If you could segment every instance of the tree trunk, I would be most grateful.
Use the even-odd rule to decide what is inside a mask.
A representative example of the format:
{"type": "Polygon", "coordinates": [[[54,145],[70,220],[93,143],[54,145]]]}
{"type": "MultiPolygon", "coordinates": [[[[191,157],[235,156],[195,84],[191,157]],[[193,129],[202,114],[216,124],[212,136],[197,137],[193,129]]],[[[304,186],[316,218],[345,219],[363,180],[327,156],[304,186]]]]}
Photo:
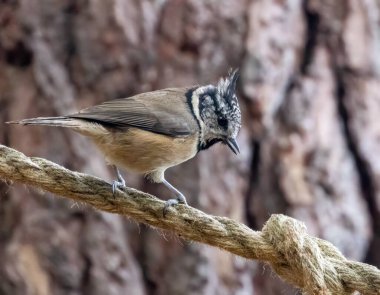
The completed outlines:
{"type": "MultiPolygon", "coordinates": [[[[310,233],[331,241],[348,257],[380,266],[380,185],[380,163],[377,157],[380,151],[380,126],[377,121],[380,111],[380,3],[375,0],[284,0],[209,0],[136,0],[68,1],[18,0],[0,2],[0,122],[30,117],[62,115],[106,100],[162,88],[215,82],[231,68],[241,67],[239,94],[243,115],[243,126],[238,139],[242,153],[237,157],[221,145],[199,154],[196,158],[168,171],[167,176],[188,198],[190,204],[209,213],[228,216],[259,229],[272,213],[282,212],[305,222],[310,233]]],[[[295,290],[280,282],[268,268],[257,262],[247,261],[213,248],[184,241],[167,232],[159,232],[116,216],[96,211],[27,187],[0,183],[0,214],[2,218],[0,232],[0,294],[290,294],[295,290]]],[[[100,154],[88,140],[70,131],[54,128],[7,126],[0,127],[0,143],[11,146],[31,156],[45,157],[72,169],[93,174],[111,181],[114,177],[100,154]]],[[[149,183],[125,171],[128,185],[148,191],[166,200],[171,194],[161,185],[149,183]]]]}

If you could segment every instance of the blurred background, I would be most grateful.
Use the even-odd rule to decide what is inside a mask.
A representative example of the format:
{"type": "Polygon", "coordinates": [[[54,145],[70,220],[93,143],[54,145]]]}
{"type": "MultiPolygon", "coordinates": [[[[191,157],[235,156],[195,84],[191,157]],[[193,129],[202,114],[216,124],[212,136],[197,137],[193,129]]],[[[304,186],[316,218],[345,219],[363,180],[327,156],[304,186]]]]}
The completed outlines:
{"type": "MultiPolygon", "coordinates": [[[[305,222],[310,234],[329,240],[349,258],[380,266],[380,48],[380,2],[376,0],[206,0],[2,0],[0,4],[0,122],[32,117],[62,115],[108,100],[162,88],[214,83],[230,69],[240,67],[241,73],[238,90],[243,116],[243,127],[238,138],[242,153],[237,158],[225,146],[217,145],[188,162],[167,172],[167,178],[186,195],[191,205],[211,214],[227,216],[259,230],[272,213],[284,213],[305,222]]],[[[211,247],[184,241],[172,234],[147,227],[116,215],[107,214],[29,187],[0,183],[0,294],[170,294],[297,294],[296,290],[280,281],[270,268],[258,262],[248,261],[211,247]]],[[[67,130],[54,128],[7,126],[1,123],[0,142],[32,156],[44,157],[71,169],[92,174],[110,181],[114,176],[101,155],[87,139],[67,130]]],[[[172,195],[161,185],[150,184],[138,177],[125,173],[128,184],[166,199],[172,195]]]]}

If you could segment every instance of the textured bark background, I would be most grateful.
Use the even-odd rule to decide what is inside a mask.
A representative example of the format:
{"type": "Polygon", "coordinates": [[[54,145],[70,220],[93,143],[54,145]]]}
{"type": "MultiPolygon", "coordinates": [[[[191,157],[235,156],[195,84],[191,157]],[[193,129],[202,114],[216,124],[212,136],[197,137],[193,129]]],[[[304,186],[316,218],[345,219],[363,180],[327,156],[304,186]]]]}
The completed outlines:
{"type": "MultiPolygon", "coordinates": [[[[105,100],[161,88],[214,82],[231,68],[241,67],[239,91],[245,126],[238,137],[242,152],[238,158],[222,146],[216,146],[179,167],[169,170],[168,178],[188,196],[190,204],[212,214],[228,216],[259,229],[271,213],[283,212],[305,222],[310,232],[334,243],[348,257],[380,266],[380,139],[380,3],[376,0],[207,0],[49,0],[9,0],[0,2],[0,122],[37,116],[66,114],[105,100]]],[[[258,263],[244,260],[216,249],[184,241],[168,233],[155,230],[119,217],[90,209],[29,188],[0,182],[0,294],[295,294],[293,289],[279,281],[269,268],[258,263]]],[[[68,167],[111,180],[113,176],[102,157],[88,140],[70,131],[51,128],[6,126],[0,127],[0,141],[31,156],[44,157],[68,167]]],[[[127,174],[128,184],[168,199],[169,193],[163,186],[150,184],[135,176],[127,174]]]]}

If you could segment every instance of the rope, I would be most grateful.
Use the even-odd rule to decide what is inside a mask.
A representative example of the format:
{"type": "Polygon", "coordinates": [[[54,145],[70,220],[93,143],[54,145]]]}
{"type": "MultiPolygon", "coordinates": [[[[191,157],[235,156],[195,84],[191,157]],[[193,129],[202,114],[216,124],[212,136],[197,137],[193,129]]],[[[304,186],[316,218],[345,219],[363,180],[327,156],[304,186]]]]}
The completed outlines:
{"type": "Polygon", "coordinates": [[[31,185],[61,196],[88,204],[100,210],[127,216],[137,221],[159,228],[172,231],[185,239],[199,242],[220,248],[249,259],[256,259],[268,263],[281,278],[299,288],[306,294],[351,294],[355,291],[365,294],[380,294],[380,270],[373,266],[358,262],[347,260],[331,243],[308,235],[304,224],[292,218],[282,215],[272,215],[263,228],[261,232],[252,230],[246,226],[228,218],[212,216],[194,208],[181,205],[169,209],[166,219],[162,217],[164,202],[153,196],[128,187],[123,191],[117,191],[114,197],[110,184],[98,178],[68,170],[52,162],[39,158],[30,158],[13,149],[0,145],[0,178],[9,181],[15,181],[31,185]]]}

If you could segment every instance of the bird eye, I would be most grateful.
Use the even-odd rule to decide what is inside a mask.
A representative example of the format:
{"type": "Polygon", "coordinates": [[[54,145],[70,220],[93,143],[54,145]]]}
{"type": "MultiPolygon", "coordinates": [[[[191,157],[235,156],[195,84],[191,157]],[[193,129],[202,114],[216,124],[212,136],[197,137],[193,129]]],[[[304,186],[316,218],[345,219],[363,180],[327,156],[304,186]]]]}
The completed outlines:
{"type": "Polygon", "coordinates": [[[223,117],[219,117],[218,120],[218,125],[225,128],[228,126],[228,121],[227,119],[223,117]]]}

